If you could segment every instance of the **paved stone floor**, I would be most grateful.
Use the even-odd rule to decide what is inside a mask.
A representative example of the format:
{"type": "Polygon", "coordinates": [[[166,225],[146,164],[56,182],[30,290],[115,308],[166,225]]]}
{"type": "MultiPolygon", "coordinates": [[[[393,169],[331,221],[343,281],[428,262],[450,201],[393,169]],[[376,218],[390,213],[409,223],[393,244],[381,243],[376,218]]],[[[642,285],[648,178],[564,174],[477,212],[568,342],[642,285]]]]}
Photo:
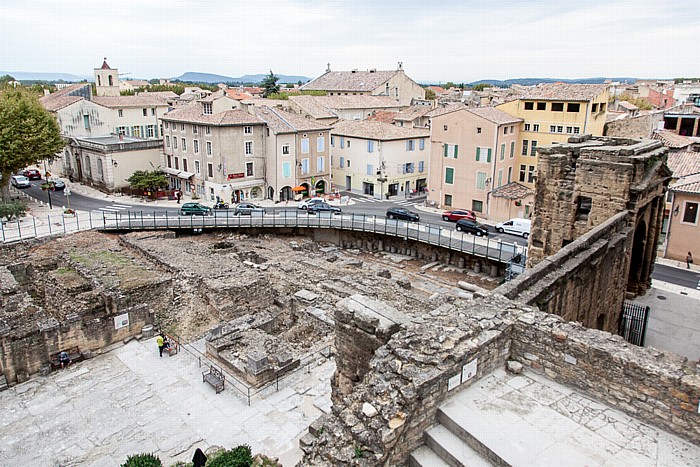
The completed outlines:
{"type": "Polygon", "coordinates": [[[250,408],[242,395],[230,387],[217,395],[210,385],[203,383],[197,359],[183,351],[171,357],[159,358],[155,338],[139,342],[135,341],[87,361],[77,363],[67,368],[13,387],[0,393],[0,466],[74,466],[81,465],[114,467],[123,462],[130,453],[156,452],[167,467],[177,461],[190,461],[195,449],[214,445],[230,448],[242,443],[250,444],[253,451],[279,457],[284,466],[292,466],[302,458],[297,440],[307,431],[308,425],[330,408],[330,379],[334,371],[334,362],[321,360],[283,380],[278,391],[273,388],[253,397],[250,408]]]}
{"type": "Polygon", "coordinates": [[[667,467],[700,466],[700,447],[660,429],[633,418],[620,411],[595,401],[589,397],[532,372],[516,376],[499,369],[468,388],[455,394],[440,408],[472,435],[513,466],[620,466],[641,467],[650,466],[667,467]]]}

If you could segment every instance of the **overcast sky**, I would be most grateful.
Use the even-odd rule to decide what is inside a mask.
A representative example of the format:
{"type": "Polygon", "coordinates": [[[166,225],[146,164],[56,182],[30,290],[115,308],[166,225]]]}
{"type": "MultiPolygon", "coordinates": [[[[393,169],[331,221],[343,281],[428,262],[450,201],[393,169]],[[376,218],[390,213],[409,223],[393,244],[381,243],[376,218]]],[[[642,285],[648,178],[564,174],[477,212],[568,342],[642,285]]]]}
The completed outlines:
{"type": "Polygon", "coordinates": [[[175,77],[187,71],[215,73],[233,77],[268,72],[315,77],[323,73],[328,62],[333,70],[368,69],[395,69],[400,60],[408,75],[417,81],[455,82],[526,77],[576,78],[599,77],[700,77],[700,14],[698,0],[554,0],[435,0],[431,1],[401,0],[283,0],[115,0],[0,0],[0,71],[59,72],[90,76],[106,56],[109,64],[131,78],[175,77]]]}

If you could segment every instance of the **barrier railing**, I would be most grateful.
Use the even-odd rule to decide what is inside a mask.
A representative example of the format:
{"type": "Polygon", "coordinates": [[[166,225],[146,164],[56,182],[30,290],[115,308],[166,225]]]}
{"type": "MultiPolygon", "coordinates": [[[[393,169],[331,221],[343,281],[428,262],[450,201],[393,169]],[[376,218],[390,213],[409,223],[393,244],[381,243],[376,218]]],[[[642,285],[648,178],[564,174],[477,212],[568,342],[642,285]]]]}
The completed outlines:
{"type": "Polygon", "coordinates": [[[20,221],[4,222],[0,228],[2,241],[8,243],[51,235],[94,229],[108,231],[156,230],[186,229],[198,231],[219,228],[328,228],[372,233],[412,240],[505,263],[517,254],[525,254],[525,248],[514,243],[474,236],[433,224],[427,224],[388,219],[381,216],[360,214],[347,214],[337,215],[323,214],[311,215],[303,211],[284,210],[263,215],[237,216],[228,211],[213,211],[216,215],[202,216],[184,216],[169,211],[148,211],[94,212],[50,215],[43,219],[34,217],[20,221]]]}

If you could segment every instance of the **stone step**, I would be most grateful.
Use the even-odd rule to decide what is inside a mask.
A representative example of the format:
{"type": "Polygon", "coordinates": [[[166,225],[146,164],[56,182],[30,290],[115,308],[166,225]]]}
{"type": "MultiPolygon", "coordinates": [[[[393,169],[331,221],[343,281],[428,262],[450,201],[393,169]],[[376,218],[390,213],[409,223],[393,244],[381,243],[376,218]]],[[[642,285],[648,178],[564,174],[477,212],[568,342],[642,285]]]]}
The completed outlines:
{"type": "Polygon", "coordinates": [[[8,384],[7,383],[6,378],[4,375],[0,375],[0,391],[4,390],[8,388],[8,384]]]}
{"type": "Polygon", "coordinates": [[[491,467],[495,465],[485,459],[464,440],[451,431],[446,427],[442,425],[438,425],[426,431],[426,445],[435,453],[452,467],[491,467]]]}
{"type": "Polygon", "coordinates": [[[409,458],[409,467],[450,467],[450,464],[447,463],[435,453],[432,449],[425,445],[423,445],[412,452],[409,458]]]}
{"type": "Polygon", "coordinates": [[[438,411],[438,422],[458,438],[467,444],[484,459],[487,459],[491,465],[506,467],[511,467],[511,464],[506,460],[497,452],[498,446],[493,443],[499,438],[491,439],[483,433],[480,421],[469,418],[463,408],[456,404],[444,404],[438,411]]]}

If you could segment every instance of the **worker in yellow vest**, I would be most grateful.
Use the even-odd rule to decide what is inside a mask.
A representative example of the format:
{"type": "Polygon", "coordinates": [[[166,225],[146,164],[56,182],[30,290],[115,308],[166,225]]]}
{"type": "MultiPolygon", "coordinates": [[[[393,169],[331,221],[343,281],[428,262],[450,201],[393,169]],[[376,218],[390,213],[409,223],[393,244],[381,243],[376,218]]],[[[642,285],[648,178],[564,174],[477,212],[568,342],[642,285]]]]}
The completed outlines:
{"type": "Polygon", "coordinates": [[[159,354],[162,359],[162,355],[164,347],[164,343],[165,341],[163,333],[160,333],[157,337],[157,343],[159,350],[159,354]]]}

